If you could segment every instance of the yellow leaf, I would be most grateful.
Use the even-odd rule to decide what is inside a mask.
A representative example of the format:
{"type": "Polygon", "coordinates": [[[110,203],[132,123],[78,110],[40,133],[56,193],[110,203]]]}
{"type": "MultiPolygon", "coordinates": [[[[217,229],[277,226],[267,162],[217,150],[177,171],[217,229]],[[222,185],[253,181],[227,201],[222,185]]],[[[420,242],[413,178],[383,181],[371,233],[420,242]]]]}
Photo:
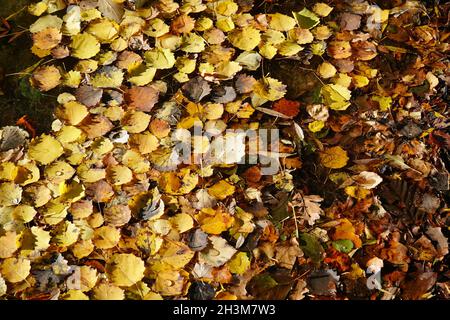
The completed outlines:
{"type": "Polygon", "coordinates": [[[110,66],[106,66],[99,70],[91,80],[92,86],[100,88],[106,88],[110,87],[117,88],[121,86],[123,81],[124,75],[123,71],[122,71],[116,67],[110,66]]]}
{"type": "Polygon", "coordinates": [[[86,31],[87,32],[93,35],[102,43],[108,43],[112,41],[118,34],[118,32],[119,26],[115,22],[105,19],[90,23],[86,31]]]}
{"type": "Polygon", "coordinates": [[[211,208],[203,208],[200,213],[195,217],[199,222],[201,229],[207,233],[212,234],[218,235],[230,228],[234,222],[234,218],[228,213],[220,210],[216,210],[211,208]]]}
{"type": "Polygon", "coordinates": [[[331,63],[327,62],[323,62],[318,68],[317,71],[320,76],[325,79],[331,78],[332,77],[336,74],[337,70],[336,69],[331,63]]]}
{"type": "Polygon", "coordinates": [[[150,121],[151,116],[141,111],[136,111],[132,110],[127,112],[124,116],[121,121],[123,128],[124,129],[131,133],[138,133],[142,132],[148,128],[150,121]]]}
{"type": "Polygon", "coordinates": [[[322,17],[325,17],[329,15],[333,9],[333,8],[328,5],[325,3],[323,3],[319,2],[314,5],[313,10],[316,14],[322,17]]]}
{"type": "Polygon", "coordinates": [[[109,278],[112,282],[118,286],[129,287],[141,280],[144,276],[145,267],[144,262],[142,259],[132,254],[115,254],[108,263],[106,267],[107,273],[109,278]]]}
{"type": "Polygon", "coordinates": [[[181,233],[185,232],[193,228],[194,224],[194,222],[192,218],[189,214],[184,213],[180,213],[170,218],[169,220],[174,227],[181,233]]]}
{"type": "Polygon", "coordinates": [[[94,249],[94,246],[91,240],[87,240],[85,241],[79,241],[72,246],[71,249],[74,255],[77,259],[81,259],[88,256],[90,254],[91,254],[94,249]]]}
{"type": "Polygon", "coordinates": [[[125,296],[124,294],[124,290],[112,284],[108,283],[101,283],[93,289],[93,296],[95,300],[124,300],[125,296]]]}
{"type": "Polygon", "coordinates": [[[393,101],[391,97],[379,96],[372,96],[371,100],[378,102],[380,109],[380,110],[384,112],[390,109],[391,106],[393,101]]]}
{"type": "Polygon", "coordinates": [[[184,286],[185,280],[180,274],[180,272],[176,271],[165,271],[163,272],[159,272],[157,275],[154,286],[154,290],[164,296],[177,296],[181,294],[184,286]]]}
{"type": "Polygon", "coordinates": [[[18,185],[17,185],[12,182],[8,182],[0,184],[0,206],[14,206],[19,204],[22,198],[22,188],[18,185]]]}
{"type": "Polygon", "coordinates": [[[43,218],[46,223],[51,225],[55,225],[62,221],[66,217],[68,208],[66,204],[60,202],[55,199],[48,203],[45,208],[47,210],[42,212],[43,218]]]}
{"type": "Polygon", "coordinates": [[[55,139],[48,135],[44,134],[39,137],[35,139],[31,142],[29,147],[28,154],[29,158],[38,162],[44,165],[49,164],[55,160],[63,154],[63,149],[60,143],[55,139]]]}
{"type": "Polygon", "coordinates": [[[32,206],[26,205],[19,205],[14,208],[13,214],[15,218],[16,219],[21,222],[26,223],[31,222],[35,216],[37,212],[36,211],[32,206]]]}
{"type": "Polygon", "coordinates": [[[145,52],[145,59],[149,67],[152,67],[156,69],[169,69],[173,67],[176,61],[173,52],[172,52],[168,49],[160,48],[156,48],[145,52]]]}
{"type": "Polygon", "coordinates": [[[98,40],[92,35],[88,33],[82,33],[72,36],[72,41],[70,45],[71,49],[72,49],[71,53],[75,58],[84,59],[88,59],[93,57],[100,52],[100,44],[98,40]]]}
{"type": "Polygon", "coordinates": [[[229,269],[231,273],[238,274],[240,275],[243,274],[249,269],[250,265],[250,260],[247,255],[247,254],[243,252],[238,252],[227,264],[229,269]]]}
{"type": "Polygon", "coordinates": [[[350,196],[359,200],[361,200],[365,198],[371,194],[370,190],[357,186],[347,186],[345,189],[345,193],[350,196]]]}
{"type": "Polygon", "coordinates": [[[29,29],[31,33],[36,33],[50,27],[60,30],[63,24],[63,20],[56,16],[52,15],[47,15],[40,18],[35,22],[31,25],[29,29]]]}
{"type": "Polygon", "coordinates": [[[153,261],[151,269],[155,272],[171,270],[178,270],[184,268],[191,260],[194,256],[195,252],[190,249],[187,245],[181,242],[176,242],[172,241],[170,242],[166,242],[160,250],[159,249],[158,256],[160,256],[153,261]]]}
{"type": "Polygon", "coordinates": [[[74,224],[68,221],[66,221],[63,226],[62,228],[62,232],[56,235],[53,240],[58,245],[63,247],[67,247],[75,243],[78,239],[80,233],[80,229],[74,224]]]}
{"type": "Polygon", "coordinates": [[[108,168],[107,173],[107,177],[110,182],[115,185],[120,185],[128,183],[132,180],[133,176],[133,175],[132,171],[128,168],[124,166],[118,165],[108,168]]]}
{"type": "Polygon", "coordinates": [[[6,234],[0,237],[0,258],[3,259],[12,257],[15,251],[19,250],[19,244],[17,240],[18,238],[16,233],[14,232],[7,232],[6,234]]]}
{"type": "Polygon", "coordinates": [[[41,91],[45,92],[55,88],[60,84],[61,80],[61,75],[58,69],[54,66],[44,66],[40,67],[34,71],[32,76],[30,79],[31,84],[36,87],[41,91]]]}
{"type": "Polygon", "coordinates": [[[329,84],[322,87],[321,92],[323,96],[325,104],[330,108],[334,110],[346,110],[350,105],[351,91],[344,87],[338,84],[329,84]]]}
{"type": "Polygon", "coordinates": [[[219,181],[219,182],[208,188],[208,193],[216,198],[220,200],[224,200],[227,197],[231,195],[235,192],[235,187],[226,181],[224,180],[219,181]]]}
{"type": "Polygon", "coordinates": [[[94,230],[94,235],[93,242],[96,247],[100,249],[110,249],[117,245],[119,242],[121,236],[120,234],[120,230],[112,226],[107,225],[94,230]]]}
{"type": "Polygon", "coordinates": [[[22,258],[7,258],[2,262],[1,269],[1,273],[7,281],[13,283],[17,283],[22,281],[26,279],[29,274],[31,269],[31,265],[30,260],[22,258]]]}
{"type": "Polygon", "coordinates": [[[34,250],[43,251],[47,249],[50,245],[51,235],[50,237],[50,232],[46,231],[40,227],[34,226],[31,228],[31,232],[34,238],[34,250]]]}
{"type": "Polygon", "coordinates": [[[324,127],[325,123],[323,121],[317,120],[308,124],[308,127],[311,132],[317,132],[321,131],[324,127]]]}
{"type": "Polygon", "coordinates": [[[334,146],[336,147],[329,148],[320,153],[320,158],[322,165],[323,165],[328,168],[334,169],[338,169],[343,167],[346,166],[349,159],[346,151],[339,146],[334,146]]]}
{"type": "Polygon", "coordinates": [[[354,75],[353,78],[353,80],[355,87],[359,88],[367,86],[369,83],[369,79],[367,77],[360,75],[354,75]]]}
{"type": "Polygon", "coordinates": [[[274,14],[270,14],[268,15],[269,25],[270,28],[279,31],[288,31],[294,28],[296,24],[296,20],[293,18],[289,16],[280,13],[276,13],[274,14]]]}
{"type": "Polygon", "coordinates": [[[75,300],[79,301],[84,300],[89,300],[89,297],[80,290],[68,290],[68,291],[60,296],[60,299],[65,300],[75,300]]]}
{"type": "Polygon", "coordinates": [[[18,173],[19,169],[14,163],[10,162],[4,162],[0,164],[0,180],[3,180],[14,181],[18,173]]]}
{"type": "Polygon", "coordinates": [[[268,77],[265,77],[257,82],[254,86],[254,94],[266,100],[275,101],[283,98],[286,92],[286,86],[281,82],[276,79],[268,77]]]}
{"type": "Polygon", "coordinates": [[[261,40],[261,36],[259,30],[258,30],[250,26],[242,29],[237,29],[233,31],[228,34],[228,39],[233,46],[239,49],[246,51],[250,51],[254,49],[259,44],[261,40]]]}

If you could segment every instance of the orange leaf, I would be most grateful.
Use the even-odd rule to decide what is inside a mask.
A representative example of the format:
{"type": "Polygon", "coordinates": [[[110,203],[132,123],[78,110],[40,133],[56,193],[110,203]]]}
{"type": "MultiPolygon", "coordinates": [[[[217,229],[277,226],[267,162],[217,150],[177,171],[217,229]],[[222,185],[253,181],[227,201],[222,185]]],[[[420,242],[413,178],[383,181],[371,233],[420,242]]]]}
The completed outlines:
{"type": "Polygon", "coordinates": [[[276,102],[273,106],[273,110],[274,110],[287,116],[293,118],[299,114],[300,108],[300,103],[297,101],[288,100],[284,98],[282,98],[282,99],[276,102]]]}

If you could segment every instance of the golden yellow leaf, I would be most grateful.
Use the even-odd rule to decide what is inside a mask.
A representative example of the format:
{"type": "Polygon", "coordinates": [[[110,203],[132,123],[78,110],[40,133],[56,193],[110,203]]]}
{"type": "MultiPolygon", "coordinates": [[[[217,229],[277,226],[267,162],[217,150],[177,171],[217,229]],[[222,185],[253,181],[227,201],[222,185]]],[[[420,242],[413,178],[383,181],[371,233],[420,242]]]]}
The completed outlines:
{"type": "Polygon", "coordinates": [[[144,276],[145,267],[144,262],[142,259],[132,254],[115,254],[108,263],[106,268],[107,270],[108,277],[112,282],[118,286],[129,287],[141,280],[144,276]]]}
{"type": "Polygon", "coordinates": [[[246,51],[251,51],[259,44],[261,40],[261,36],[259,30],[256,29],[250,26],[241,29],[237,29],[233,31],[228,34],[228,39],[232,45],[239,49],[246,51]]]}
{"type": "Polygon", "coordinates": [[[234,218],[230,214],[219,209],[217,210],[210,208],[203,208],[199,214],[197,214],[196,218],[198,221],[202,230],[206,232],[206,233],[218,235],[230,228],[234,222],[234,218]]]}
{"type": "Polygon", "coordinates": [[[346,151],[339,146],[334,146],[336,147],[329,148],[320,153],[320,158],[322,165],[323,165],[328,168],[334,169],[338,169],[343,167],[346,166],[349,159],[346,151]]]}
{"type": "Polygon", "coordinates": [[[227,264],[229,269],[232,273],[241,275],[242,274],[243,274],[249,269],[250,265],[250,260],[247,254],[243,252],[238,252],[227,264]]]}
{"type": "Polygon", "coordinates": [[[0,258],[5,259],[5,258],[9,258],[18,250],[20,246],[18,240],[17,234],[14,232],[8,232],[4,235],[0,237],[0,258]]]}
{"type": "Polygon", "coordinates": [[[80,232],[80,228],[79,228],[74,224],[68,221],[65,221],[65,222],[60,233],[57,234],[53,239],[56,244],[63,247],[67,247],[75,243],[78,239],[80,232]]]}
{"type": "Polygon", "coordinates": [[[93,242],[95,246],[96,247],[100,249],[108,249],[112,248],[118,244],[120,240],[121,234],[120,235],[120,230],[112,226],[107,225],[94,230],[94,235],[93,242]]]}
{"type": "Polygon", "coordinates": [[[1,268],[1,273],[6,280],[12,283],[17,283],[22,281],[26,279],[29,274],[31,269],[31,265],[30,260],[23,258],[8,258],[2,261],[1,268]]]}
{"type": "Polygon", "coordinates": [[[208,193],[216,198],[216,199],[223,200],[227,197],[231,195],[235,192],[235,187],[226,181],[225,180],[221,180],[212,186],[208,188],[208,193]]]}
{"type": "Polygon", "coordinates": [[[280,13],[276,13],[274,14],[270,14],[268,15],[269,25],[270,28],[279,31],[288,31],[294,28],[296,24],[296,20],[293,18],[289,16],[280,13]]]}
{"type": "Polygon", "coordinates": [[[95,300],[124,300],[125,296],[124,294],[124,290],[112,284],[103,282],[96,286],[93,290],[93,296],[95,300]]]}
{"type": "Polygon", "coordinates": [[[7,182],[0,184],[0,206],[14,206],[19,204],[22,198],[22,188],[18,185],[17,185],[12,182],[7,182]]]}
{"type": "Polygon", "coordinates": [[[50,232],[46,231],[40,227],[34,226],[31,228],[31,232],[34,238],[34,250],[43,251],[47,249],[50,245],[51,235],[50,237],[50,232]]]}
{"type": "Polygon", "coordinates": [[[169,220],[174,227],[181,233],[185,232],[193,228],[194,224],[194,222],[192,218],[189,214],[184,213],[180,213],[170,218],[169,220]]]}
{"type": "Polygon", "coordinates": [[[72,41],[70,45],[72,50],[71,52],[72,56],[81,59],[88,59],[93,57],[100,52],[100,44],[98,40],[92,35],[88,33],[81,33],[76,35],[72,36],[72,41]]]}
{"type": "Polygon", "coordinates": [[[63,149],[60,143],[56,139],[49,135],[44,134],[39,137],[35,139],[31,142],[29,147],[28,154],[29,158],[38,162],[45,165],[49,164],[55,160],[63,154],[63,149]]]}
{"type": "Polygon", "coordinates": [[[60,296],[60,299],[65,300],[75,300],[79,301],[84,300],[89,300],[89,297],[80,290],[68,290],[68,291],[60,296]]]}

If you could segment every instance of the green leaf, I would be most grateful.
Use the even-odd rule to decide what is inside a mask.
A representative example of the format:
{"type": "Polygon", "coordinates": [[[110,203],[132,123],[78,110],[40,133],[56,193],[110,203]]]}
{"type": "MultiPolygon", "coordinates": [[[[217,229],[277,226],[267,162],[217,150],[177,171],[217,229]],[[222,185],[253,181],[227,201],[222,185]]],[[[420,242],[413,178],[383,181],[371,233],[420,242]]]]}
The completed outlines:
{"type": "Polygon", "coordinates": [[[299,12],[292,12],[292,13],[298,24],[301,28],[306,29],[310,29],[319,24],[320,20],[320,18],[312,12],[307,9],[308,8],[305,8],[299,12]]]}
{"type": "Polygon", "coordinates": [[[319,264],[322,259],[322,254],[324,250],[321,244],[318,239],[314,236],[307,233],[301,233],[299,236],[299,241],[300,247],[304,253],[307,257],[311,258],[314,263],[319,264]]]}
{"type": "Polygon", "coordinates": [[[354,246],[352,241],[347,239],[340,239],[342,240],[337,240],[332,242],[332,247],[341,252],[346,253],[350,252],[353,248],[354,246]]]}

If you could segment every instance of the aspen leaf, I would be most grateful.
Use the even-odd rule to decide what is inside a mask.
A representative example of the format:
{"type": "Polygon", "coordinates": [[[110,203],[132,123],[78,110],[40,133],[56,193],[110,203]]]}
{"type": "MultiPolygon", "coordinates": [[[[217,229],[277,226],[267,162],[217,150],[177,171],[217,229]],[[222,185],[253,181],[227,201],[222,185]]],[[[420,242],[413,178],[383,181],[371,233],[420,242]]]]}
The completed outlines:
{"type": "Polygon", "coordinates": [[[273,14],[269,14],[268,17],[269,23],[269,27],[275,30],[280,31],[288,31],[294,28],[296,24],[296,23],[295,19],[286,15],[280,13],[277,13],[273,14]]]}
{"type": "Polygon", "coordinates": [[[62,35],[59,29],[50,27],[45,29],[44,29],[36,33],[33,33],[32,37],[33,39],[34,45],[40,49],[45,50],[53,49],[54,48],[59,44],[62,39],[62,35]]]}
{"type": "Polygon", "coordinates": [[[20,248],[17,235],[15,232],[8,232],[4,235],[0,237],[0,258],[3,259],[12,257],[14,253],[15,252],[20,248]]]}
{"type": "Polygon", "coordinates": [[[120,230],[112,226],[107,225],[96,229],[95,228],[93,242],[95,246],[96,247],[102,249],[108,249],[112,248],[118,244],[121,236],[120,234],[120,230]]]}
{"type": "Polygon", "coordinates": [[[261,41],[261,37],[260,32],[256,29],[252,27],[246,27],[242,29],[237,29],[233,31],[228,34],[228,39],[232,45],[239,49],[246,51],[250,51],[254,49],[261,41]]]}
{"type": "Polygon", "coordinates": [[[219,267],[223,265],[230,260],[233,255],[238,251],[228,244],[226,240],[220,237],[216,236],[210,236],[210,240],[212,244],[212,247],[200,253],[200,260],[205,262],[205,263],[214,267],[219,267]]]}
{"type": "Polygon", "coordinates": [[[63,226],[62,230],[61,231],[63,232],[56,234],[58,235],[54,236],[53,241],[60,246],[65,247],[67,247],[75,243],[78,239],[80,233],[80,229],[74,224],[70,222],[66,221],[63,226]]]}
{"type": "Polygon", "coordinates": [[[340,110],[346,110],[350,105],[351,91],[346,88],[338,84],[329,84],[322,87],[321,92],[323,96],[325,103],[330,109],[342,111],[340,110]]]}
{"type": "Polygon", "coordinates": [[[249,269],[250,265],[250,260],[247,255],[247,254],[243,252],[238,252],[227,264],[227,265],[231,273],[238,274],[240,275],[243,274],[249,269]]]}
{"type": "Polygon", "coordinates": [[[52,15],[47,15],[42,17],[41,17],[32,24],[29,29],[31,33],[36,33],[41,31],[47,28],[54,28],[58,30],[60,30],[63,24],[63,20],[56,16],[52,15]]]}
{"type": "Polygon", "coordinates": [[[106,266],[108,276],[111,281],[118,286],[125,287],[129,287],[141,280],[144,276],[145,267],[144,262],[138,257],[132,254],[114,254],[106,266]]]}
{"type": "Polygon", "coordinates": [[[34,226],[32,227],[31,228],[31,232],[33,236],[34,240],[34,250],[43,251],[47,249],[50,245],[51,235],[50,237],[50,232],[46,231],[40,227],[34,226]]]}
{"type": "Polygon", "coordinates": [[[72,41],[70,45],[71,49],[72,49],[71,54],[75,57],[81,59],[88,59],[93,57],[100,52],[100,44],[98,40],[92,35],[88,33],[80,33],[72,37],[72,41]]]}
{"type": "Polygon", "coordinates": [[[208,193],[216,198],[216,199],[223,200],[227,197],[231,195],[235,192],[235,186],[231,185],[231,184],[224,180],[222,180],[208,188],[208,193]]]}
{"type": "Polygon", "coordinates": [[[40,67],[34,71],[32,76],[30,79],[32,85],[36,87],[41,91],[45,92],[55,88],[60,84],[61,80],[61,75],[58,69],[54,66],[43,66],[45,67],[40,67]]]}
{"type": "Polygon", "coordinates": [[[323,165],[328,168],[334,169],[338,169],[346,166],[349,159],[347,155],[347,152],[339,146],[329,148],[320,153],[320,158],[322,165],[323,165]]]}
{"type": "Polygon", "coordinates": [[[218,235],[230,228],[234,222],[234,218],[228,213],[210,208],[204,208],[196,217],[199,223],[202,230],[207,233],[210,234],[218,235]]]}
{"type": "Polygon", "coordinates": [[[100,284],[96,286],[93,290],[93,296],[95,300],[124,300],[125,298],[124,290],[112,284],[108,283],[100,283],[100,284]]]}
{"type": "Polygon", "coordinates": [[[194,224],[194,222],[191,216],[185,213],[180,213],[169,219],[169,220],[176,229],[181,233],[183,233],[193,228],[194,224]]]}
{"type": "Polygon", "coordinates": [[[308,127],[311,132],[317,132],[321,131],[324,127],[325,123],[323,121],[319,120],[316,120],[308,124],[308,127]]]}
{"type": "Polygon", "coordinates": [[[318,2],[320,3],[316,3],[313,8],[314,13],[322,17],[325,17],[329,15],[333,9],[333,8],[326,4],[327,3],[318,2]]]}
{"type": "Polygon", "coordinates": [[[102,43],[108,43],[112,41],[118,34],[118,32],[119,26],[115,23],[109,20],[105,19],[90,23],[88,27],[85,31],[93,35],[102,43]]]}
{"type": "Polygon", "coordinates": [[[39,137],[33,140],[30,144],[28,154],[31,159],[36,161],[41,164],[49,164],[55,160],[63,154],[63,149],[60,143],[50,135],[43,134],[39,137]]]}
{"type": "Polygon", "coordinates": [[[8,258],[2,261],[1,268],[1,273],[6,280],[12,283],[17,283],[22,281],[26,279],[29,274],[31,269],[31,265],[30,260],[23,258],[8,258]]]}
{"type": "Polygon", "coordinates": [[[12,182],[6,182],[0,184],[0,205],[5,207],[10,206],[14,206],[19,204],[22,198],[22,188],[18,185],[17,185],[12,182]]]}
{"type": "Polygon", "coordinates": [[[111,66],[107,66],[97,71],[97,72],[91,80],[92,85],[97,88],[115,88],[120,87],[123,81],[124,75],[123,71],[116,67],[111,66]]]}

